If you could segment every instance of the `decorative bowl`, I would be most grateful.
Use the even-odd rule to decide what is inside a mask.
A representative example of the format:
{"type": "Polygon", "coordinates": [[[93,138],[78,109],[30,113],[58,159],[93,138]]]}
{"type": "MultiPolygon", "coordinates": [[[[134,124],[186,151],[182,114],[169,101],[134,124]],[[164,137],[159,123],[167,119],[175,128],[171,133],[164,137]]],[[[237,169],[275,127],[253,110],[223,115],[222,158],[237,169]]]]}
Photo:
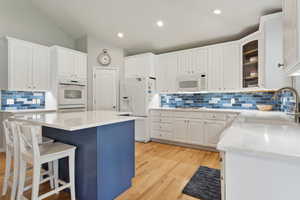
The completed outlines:
{"type": "Polygon", "coordinates": [[[273,105],[268,105],[258,104],[260,105],[256,105],[259,110],[262,111],[271,111],[273,109],[273,105]]]}

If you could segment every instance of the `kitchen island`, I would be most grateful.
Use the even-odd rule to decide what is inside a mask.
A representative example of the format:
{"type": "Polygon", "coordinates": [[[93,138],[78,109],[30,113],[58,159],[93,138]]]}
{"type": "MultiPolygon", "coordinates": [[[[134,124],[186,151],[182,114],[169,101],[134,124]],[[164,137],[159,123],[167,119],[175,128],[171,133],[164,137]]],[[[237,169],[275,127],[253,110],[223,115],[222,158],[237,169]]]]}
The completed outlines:
{"type": "MultiPolygon", "coordinates": [[[[120,116],[118,112],[108,111],[85,111],[87,112],[49,113],[38,113],[25,115],[14,117],[15,120],[31,123],[37,125],[42,125],[43,135],[60,142],[76,146],[77,147],[76,154],[75,172],[76,176],[76,198],[79,200],[111,200],[115,198],[131,186],[131,180],[135,174],[134,122],[135,118],[132,117],[120,116]]],[[[59,166],[59,175],[61,179],[68,181],[68,174],[67,159],[61,159],[59,166]]]]}
{"type": "Polygon", "coordinates": [[[240,113],[238,117],[233,122],[222,134],[220,141],[216,147],[221,153],[221,173],[222,191],[223,199],[232,200],[264,200],[269,199],[276,200],[299,199],[299,182],[300,176],[299,172],[300,164],[300,125],[294,123],[293,119],[284,113],[276,112],[245,111],[240,113]]]}

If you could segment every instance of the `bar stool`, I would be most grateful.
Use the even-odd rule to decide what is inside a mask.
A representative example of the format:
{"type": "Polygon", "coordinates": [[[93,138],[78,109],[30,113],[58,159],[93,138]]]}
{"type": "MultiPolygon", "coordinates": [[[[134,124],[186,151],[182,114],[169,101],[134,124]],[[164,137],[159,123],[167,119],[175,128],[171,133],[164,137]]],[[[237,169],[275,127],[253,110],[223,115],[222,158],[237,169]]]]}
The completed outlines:
{"type": "Polygon", "coordinates": [[[36,129],[29,125],[23,125],[17,124],[17,130],[19,138],[19,153],[20,157],[19,182],[17,195],[17,199],[27,199],[23,196],[26,173],[26,168],[27,164],[31,164],[33,167],[33,180],[32,187],[31,200],[40,200],[46,198],[63,190],[69,187],[71,194],[71,200],[75,200],[75,151],[77,147],[57,142],[50,144],[38,145],[38,140],[36,135],[36,129]],[[43,164],[51,162],[55,162],[57,166],[58,160],[64,158],[69,158],[69,178],[70,182],[68,183],[58,179],[58,172],[57,167],[55,171],[56,175],[55,184],[55,189],[48,192],[39,196],[39,189],[41,172],[41,168],[43,164]]]}
{"type": "MultiPolygon", "coordinates": [[[[6,195],[7,194],[8,186],[12,187],[11,188],[11,194],[10,198],[11,200],[15,200],[17,191],[18,180],[19,176],[19,154],[18,145],[19,147],[18,139],[18,135],[16,131],[14,129],[12,125],[13,122],[4,119],[3,124],[3,128],[6,146],[6,164],[4,177],[3,182],[2,196],[6,195]],[[10,181],[10,178],[12,178],[12,181],[10,181]],[[12,165],[12,160],[13,162],[13,167],[12,165]],[[11,173],[12,169],[13,168],[13,173],[12,171],[11,173]]],[[[47,175],[52,178],[51,180],[51,184],[50,184],[53,189],[54,185],[54,179],[55,179],[54,175],[53,164],[48,162],[48,166],[49,170],[43,172],[43,175],[47,175]]],[[[53,143],[54,141],[48,138],[44,137],[42,138],[41,133],[40,136],[40,143],[46,143],[44,144],[53,143]]],[[[27,190],[30,188],[26,188],[27,190]]],[[[28,170],[30,169],[29,167],[28,170]]]]}

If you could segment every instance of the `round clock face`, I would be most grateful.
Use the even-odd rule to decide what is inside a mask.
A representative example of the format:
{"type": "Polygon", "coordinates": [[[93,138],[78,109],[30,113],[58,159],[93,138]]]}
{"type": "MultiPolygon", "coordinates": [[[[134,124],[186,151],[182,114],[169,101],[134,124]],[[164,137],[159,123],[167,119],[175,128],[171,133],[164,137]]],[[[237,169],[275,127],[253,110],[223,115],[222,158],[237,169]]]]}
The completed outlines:
{"type": "Polygon", "coordinates": [[[98,57],[98,62],[102,65],[106,66],[110,64],[111,63],[111,59],[110,55],[106,52],[101,53],[98,57]]]}

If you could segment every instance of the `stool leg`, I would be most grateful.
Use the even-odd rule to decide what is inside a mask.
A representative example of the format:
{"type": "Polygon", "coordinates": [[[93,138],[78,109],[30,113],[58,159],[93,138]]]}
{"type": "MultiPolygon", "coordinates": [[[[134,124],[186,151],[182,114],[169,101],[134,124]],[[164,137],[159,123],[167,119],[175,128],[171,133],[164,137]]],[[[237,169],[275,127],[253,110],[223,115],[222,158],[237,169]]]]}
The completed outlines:
{"type": "Polygon", "coordinates": [[[14,166],[13,173],[13,180],[11,194],[11,200],[15,200],[17,191],[17,187],[19,175],[19,160],[18,156],[14,156],[14,164],[13,168],[14,166]]]}
{"type": "Polygon", "coordinates": [[[31,200],[38,200],[39,195],[39,191],[40,179],[41,167],[39,163],[34,163],[33,170],[33,174],[32,191],[31,200]]]}
{"type": "Polygon", "coordinates": [[[54,175],[54,169],[53,162],[48,162],[48,166],[49,176],[51,176],[50,183],[50,188],[53,189],[54,189],[54,178],[55,180],[54,175]]]}
{"type": "Polygon", "coordinates": [[[8,187],[8,183],[10,175],[11,167],[12,156],[11,152],[7,150],[6,153],[6,162],[5,173],[3,181],[3,185],[2,196],[6,195],[8,187]]]}
{"type": "Polygon", "coordinates": [[[27,165],[25,161],[21,159],[19,165],[19,180],[18,189],[17,196],[17,200],[19,200],[23,199],[24,185],[25,185],[26,173],[27,165]]]}
{"type": "Polygon", "coordinates": [[[71,196],[71,200],[75,200],[76,199],[75,192],[75,152],[74,152],[70,154],[69,159],[69,170],[70,188],[71,196]]]}
{"type": "MultiPolygon", "coordinates": [[[[54,180],[54,185],[55,189],[58,189],[59,185],[58,181],[59,177],[59,162],[60,161],[57,160],[53,161],[53,166],[54,180]]],[[[58,194],[57,192],[56,194],[58,194]]]]}

